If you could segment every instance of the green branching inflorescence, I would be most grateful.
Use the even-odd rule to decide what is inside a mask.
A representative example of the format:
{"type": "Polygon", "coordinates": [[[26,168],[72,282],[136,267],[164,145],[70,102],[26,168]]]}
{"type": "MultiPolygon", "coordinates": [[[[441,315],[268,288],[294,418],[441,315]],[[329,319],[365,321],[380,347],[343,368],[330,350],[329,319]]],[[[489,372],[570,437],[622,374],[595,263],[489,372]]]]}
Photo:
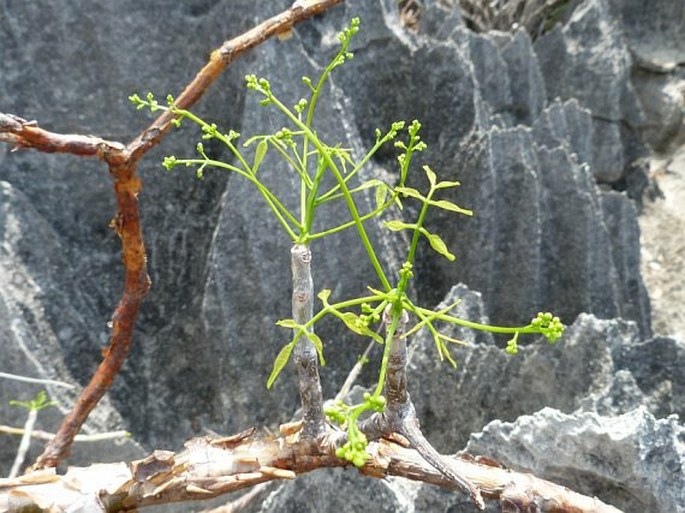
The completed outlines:
{"type": "Polygon", "coordinates": [[[347,428],[348,442],[335,454],[361,467],[367,459],[365,435],[358,429],[358,419],[365,411],[383,411],[386,400],[382,396],[393,334],[404,311],[412,314],[418,322],[402,336],[408,337],[425,327],[431,334],[440,359],[456,365],[447,345],[464,343],[440,332],[434,323],[439,322],[480,330],[513,335],[506,347],[506,353],[517,354],[519,335],[542,334],[552,344],[562,335],[565,326],[552,313],[540,313],[525,326],[506,327],[481,324],[450,315],[458,301],[439,311],[417,305],[408,296],[407,292],[420,239],[424,237],[434,251],[451,261],[456,259],[441,237],[424,227],[428,209],[437,208],[459,215],[472,216],[471,211],[439,197],[442,192],[460,185],[454,181],[439,181],[436,173],[428,166],[422,166],[430,187],[424,193],[406,184],[413,155],[428,148],[420,136],[421,125],[418,121],[393,123],[387,131],[375,130],[375,143],[359,160],[355,160],[349,150],[325,143],[312,127],[316,107],[326,81],[334,69],[354,57],[349,50],[350,41],[359,28],[359,20],[355,18],[338,36],[342,47],[314,83],[309,77],[302,77],[310,95],[295,102],[292,108],[278,98],[268,80],[254,75],[246,75],[247,88],[261,96],[260,105],[280,111],[288,125],[271,134],[255,135],[239,146],[240,134],[233,131],[223,132],[214,124],[207,123],[191,112],[177,107],[172,96],[161,106],[150,93],[144,99],[134,94],[129,98],[140,109],[169,110],[177,116],[174,123],[178,127],[185,118],[201,126],[203,140],[217,140],[223,143],[235,158],[235,164],[209,158],[201,142],[197,144],[198,157],[191,159],[165,158],[163,165],[168,171],[180,166],[194,167],[200,179],[207,168],[219,168],[237,173],[254,185],[285,231],[295,244],[305,244],[348,228],[355,227],[381,284],[379,288],[368,287],[369,295],[330,303],[331,290],[323,290],[317,295],[323,307],[302,325],[289,318],[278,321],[277,325],[293,330],[293,339],[282,348],[266,384],[270,388],[289,360],[297,343],[304,336],[313,344],[323,365],[323,342],[313,331],[314,325],[328,314],[337,317],[351,332],[373,339],[385,348],[374,392],[367,393],[359,405],[347,405],[340,401],[328,404],[324,411],[330,420],[347,428]],[[381,267],[377,254],[364,226],[366,220],[378,217],[394,205],[402,207],[404,201],[418,201],[421,207],[414,223],[399,218],[385,221],[384,226],[391,231],[407,230],[412,234],[407,255],[393,286],[381,267]],[[299,212],[292,212],[260,178],[259,171],[265,155],[274,150],[298,176],[300,184],[299,212]],[[397,184],[392,185],[375,178],[356,185],[359,172],[382,147],[392,141],[399,151],[397,184]],[[351,217],[318,232],[313,230],[317,208],[332,201],[344,201],[351,217]],[[355,197],[369,189],[375,189],[376,207],[365,213],[360,212],[355,197]],[[390,314],[384,338],[369,327],[379,322],[388,310],[390,314]],[[326,172],[334,178],[334,185],[322,191],[326,172]],[[254,146],[254,153],[248,157],[244,151],[254,146]]]}

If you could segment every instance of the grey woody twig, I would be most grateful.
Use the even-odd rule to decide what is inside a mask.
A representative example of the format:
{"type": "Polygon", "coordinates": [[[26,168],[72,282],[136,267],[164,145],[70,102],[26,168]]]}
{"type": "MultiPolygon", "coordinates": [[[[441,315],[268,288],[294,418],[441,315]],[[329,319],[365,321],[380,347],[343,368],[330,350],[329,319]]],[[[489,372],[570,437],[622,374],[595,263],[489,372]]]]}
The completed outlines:
{"type": "MultiPolygon", "coordinates": [[[[323,433],[327,427],[323,411],[323,400],[319,372],[317,352],[312,342],[306,336],[301,336],[294,350],[294,360],[298,375],[298,383],[303,411],[304,424],[303,431],[304,436],[317,436],[323,433]]],[[[293,285],[292,298],[292,308],[293,320],[300,325],[306,324],[312,319],[313,311],[313,283],[311,271],[311,251],[308,245],[296,244],[291,249],[291,265],[293,285]]]]}
{"type": "MultiPolygon", "coordinates": [[[[88,435],[80,434],[75,436],[74,442],[96,442],[100,441],[121,439],[130,437],[130,432],[123,430],[88,435]]],[[[4,425],[0,425],[0,434],[5,435],[11,435],[22,436],[27,431],[24,429],[4,425]]],[[[40,430],[33,430],[31,433],[31,438],[47,441],[51,440],[56,436],[55,434],[40,430]]]]}
{"type": "MultiPolygon", "coordinates": [[[[385,394],[387,401],[386,410],[381,413],[376,413],[360,426],[370,440],[397,434],[402,435],[409,443],[424,459],[428,463],[458,486],[467,492],[476,506],[482,510],[485,506],[483,498],[479,489],[463,475],[456,471],[454,467],[445,460],[423,435],[415,409],[407,390],[407,351],[405,334],[408,322],[408,313],[403,310],[392,339],[385,384],[385,394]]],[[[383,316],[386,326],[390,325],[391,311],[390,305],[383,316]]]]}

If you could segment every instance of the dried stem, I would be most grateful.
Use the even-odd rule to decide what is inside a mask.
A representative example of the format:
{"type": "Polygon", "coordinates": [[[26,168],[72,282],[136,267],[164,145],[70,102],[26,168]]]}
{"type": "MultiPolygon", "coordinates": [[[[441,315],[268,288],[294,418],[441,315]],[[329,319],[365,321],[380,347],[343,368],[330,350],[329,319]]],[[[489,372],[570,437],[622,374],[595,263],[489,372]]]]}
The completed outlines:
{"type": "Polygon", "coordinates": [[[0,372],[0,378],[3,378],[23,382],[53,386],[61,387],[71,389],[77,388],[72,384],[61,381],[56,380],[35,378],[25,376],[2,372],[0,372]]]}
{"type": "Polygon", "coordinates": [[[32,432],[37,418],[37,414],[39,410],[31,408],[28,411],[27,419],[24,426],[23,433],[16,456],[9,474],[9,478],[13,478],[17,476],[21,467],[23,464],[30,446],[32,432]]]}
{"type": "Polygon", "coordinates": [[[335,397],[335,401],[343,400],[347,397],[360,374],[366,361],[377,342],[372,340],[362,355],[358,360],[350,371],[345,381],[338,392],[335,397]]]}
{"type": "MultiPolygon", "coordinates": [[[[90,382],[84,389],[71,411],[65,418],[54,439],[50,441],[36,463],[37,468],[54,467],[67,456],[73,440],[90,413],[110,387],[130,350],[134,325],[140,305],[150,286],[146,263],[146,254],[141,227],[137,196],[143,185],[136,172],[137,161],[149,150],[161,141],[170,128],[174,115],[165,111],[146,129],[126,146],[119,142],[108,141],[97,137],[72,134],[58,134],[41,129],[35,121],[28,121],[17,116],[0,113],[0,141],[12,144],[14,149],[28,148],[50,153],[57,152],[96,157],[106,162],[113,178],[118,211],[111,225],[121,239],[125,274],[123,295],[112,317],[113,330],[108,348],[104,352],[104,358],[90,382]]],[[[228,65],[242,54],[274,36],[288,31],[296,24],[325,11],[343,0],[298,0],[287,10],[269,19],[247,32],[225,43],[212,53],[209,61],[176,99],[176,106],[187,109],[193,106],[228,65]]]]}
{"type": "MultiPolygon", "coordinates": [[[[294,360],[298,375],[298,381],[304,420],[303,435],[315,437],[324,432],[326,427],[323,411],[323,401],[319,373],[317,352],[312,342],[304,336],[301,336],[294,350],[294,360]]],[[[313,311],[313,283],[311,271],[311,249],[305,244],[295,244],[291,249],[291,264],[293,285],[292,298],[292,308],[293,320],[300,325],[306,324],[312,319],[313,311]]]]}
{"type": "MultiPolygon", "coordinates": [[[[130,432],[123,430],[108,432],[87,435],[79,434],[74,438],[74,442],[95,442],[107,440],[115,440],[130,437],[130,432]]],[[[25,428],[18,428],[4,425],[0,425],[0,435],[10,435],[23,436],[26,432],[25,428]]],[[[40,430],[33,430],[30,434],[31,438],[39,440],[50,441],[56,436],[55,434],[40,430]]]]}

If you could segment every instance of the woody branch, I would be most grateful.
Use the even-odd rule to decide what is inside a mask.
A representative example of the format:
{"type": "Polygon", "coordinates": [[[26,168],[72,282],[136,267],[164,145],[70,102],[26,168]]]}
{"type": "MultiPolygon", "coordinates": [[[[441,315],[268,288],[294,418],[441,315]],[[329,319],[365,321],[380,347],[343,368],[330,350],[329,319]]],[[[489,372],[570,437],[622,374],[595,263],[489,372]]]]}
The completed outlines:
{"type": "MultiPolygon", "coordinates": [[[[56,476],[53,471],[38,471],[12,480],[0,478],[0,513],[17,513],[27,511],[61,513],[80,505],[95,513],[135,511],[142,507],[183,501],[204,500],[278,479],[292,479],[301,474],[322,468],[341,467],[350,464],[334,456],[335,444],[333,437],[301,438],[298,433],[284,434],[277,438],[256,435],[256,430],[252,429],[234,436],[217,439],[200,438],[189,441],[184,452],[155,451],[146,458],[129,463],[101,464],[83,468],[71,468],[64,476],[56,476]]],[[[543,513],[622,513],[617,509],[596,499],[581,495],[561,486],[498,466],[487,460],[480,461],[471,457],[440,456],[444,463],[479,489],[485,498],[498,501],[504,511],[536,511],[543,513]]],[[[380,479],[390,476],[397,476],[454,490],[454,480],[430,464],[416,451],[385,439],[381,439],[368,446],[370,458],[360,470],[361,474],[380,479]]]]}

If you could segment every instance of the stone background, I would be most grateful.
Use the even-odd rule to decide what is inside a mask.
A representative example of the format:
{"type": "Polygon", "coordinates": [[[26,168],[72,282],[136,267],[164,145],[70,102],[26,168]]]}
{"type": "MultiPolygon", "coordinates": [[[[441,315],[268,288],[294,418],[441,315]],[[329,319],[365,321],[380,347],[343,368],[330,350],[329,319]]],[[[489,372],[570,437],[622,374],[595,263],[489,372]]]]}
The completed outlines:
{"type": "MultiPolygon", "coordinates": [[[[683,426],[685,345],[677,330],[653,332],[650,300],[641,276],[638,213],[660,187],[649,165],[653,151],[668,152],[681,141],[685,8],[681,1],[601,0],[570,1],[549,29],[533,39],[526,32],[474,34],[455,8],[435,0],[420,1],[418,32],[404,27],[394,0],[350,1],[299,27],[289,41],[270,41],[234,64],[196,108],[205,119],[247,134],[279,128],[283,121],[246,95],[242,77],[248,72],[268,77],[281,97],[295,102],[302,94],[301,75],[315,75],[337,49],[336,32],[353,16],[362,17],[362,30],[353,43],[354,59],[335,73],[320,111],[319,132],[359,152],[372,140],[373,129],[400,119],[420,118],[429,150],[422,157],[445,178],[463,182],[448,198],[477,212],[471,220],[433,214],[428,228],[441,234],[457,257],[456,265],[433,257],[427,247],[420,247],[415,293],[425,305],[462,297],[461,310],[470,319],[522,325],[541,309],[555,310],[570,327],[567,336],[554,347],[533,339],[515,359],[504,355],[504,340],[458,330],[455,335],[474,343],[454,353],[460,364],[456,371],[440,364],[425,333],[412,342],[410,387],[429,439],[445,452],[467,449],[597,496],[629,512],[685,511],[683,426]]],[[[89,419],[86,433],[125,428],[134,436],[125,442],[75,445],[70,465],[136,457],[153,448],[180,448],[185,439],[211,431],[229,433],[254,425],[277,426],[298,407],[293,380],[284,375],[270,393],[263,386],[285,334],[273,322],[289,315],[289,241],[263,209],[258,195],[239,178],[216,171],[199,181],[189,172],[164,173],[159,163],[164,155],[191,156],[198,133],[188,127],[171,135],[139,165],[145,186],[140,198],[153,288],[142,308],[132,352],[111,392],[89,419]]],[[[38,120],[44,128],[128,141],[149,122],[125,100],[133,92],[177,93],[219,44],[289,5],[282,1],[213,0],[86,3],[58,1],[13,2],[0,0],[0,111],[38,120]]],[[[85,384],[98,364],[108,336],[107,322],[121,292],[120,246],[107,224],[115,211],[110,179],[100,162],[0,148],[0,371],[85,384]]],[[[473,511],[462,496],[398,480],[370,482],[349,471],[316,473],[275,489],[252,505],[255,511],[473,511]]],[[[362,292],[373,275],[351,230],[314,245],[315,288],[331,288],[336,298],[362,292]]],[[[366,344],[329,322],[320,328],[329,364],[323,372],[325,394],[333,396],[366,344]]],[[[0,379],[0,418],[3,424],[23,425],[23,412],[6,405],[10,399],[30,400],[40,387],[0,379]]],[[[371,223],[369,229],[387,269],[401,262],[405,244],[371,223]]],[[[77,392],[50,386],[49,393],[60,405],[40,414],[38,428],[54,431],[77,392]]],[[[392,178],[395,157],[389,150],[378,155],[366,173],[392,178]]],[[[0,437],[0,472],[8,472],[19,440],[0,437]]],[[[269,160],[275,185],[287,191],[293,181],[269,160]]],[[[373,359],[360,383],[371,385],[375,371],[373,359]]]]}

